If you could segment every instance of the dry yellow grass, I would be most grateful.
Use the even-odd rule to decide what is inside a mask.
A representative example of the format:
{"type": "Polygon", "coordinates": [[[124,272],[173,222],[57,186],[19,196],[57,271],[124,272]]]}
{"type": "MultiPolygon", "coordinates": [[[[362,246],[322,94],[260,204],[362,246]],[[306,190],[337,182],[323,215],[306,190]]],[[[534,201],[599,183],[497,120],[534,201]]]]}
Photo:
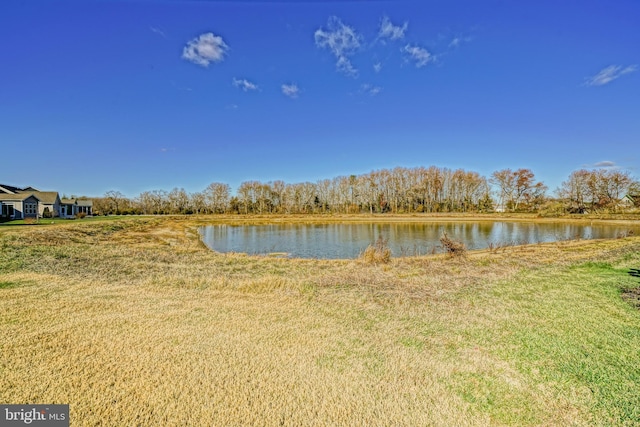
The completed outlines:
{"type": "MultiPolygon", "coordinates": [[[[621,259],[638,260],[639,238],[511,247],[496,253],[477,253],[460,260],[440,256],[393,259],[387,264],[368,265],[358,261],[293,260],[211,253],[198,240],[194,221],[149,219],[114,223],[77,224],[4,230],[0,235],[0,401],[15,403],[70,403],[72,425],[217,425],[354,426],[371,425],[588,425],[611,416],[609,412],[598,418],[596,396],[580,383],[562,383],[544,375],[541,364],[523,365],[521,359],[508,355],[512,322],[545,320],[526,314],[526,304],[536,296],[536,277],[554,276],[551,284],[563,283],[566,269],[583,261],[617,262],[621,259]],[[530,287],[505,296],[512,283],[530,283],[530,287]]],[[[640,316],[621,303],[606,308],[638,328],[640,316]]]]}

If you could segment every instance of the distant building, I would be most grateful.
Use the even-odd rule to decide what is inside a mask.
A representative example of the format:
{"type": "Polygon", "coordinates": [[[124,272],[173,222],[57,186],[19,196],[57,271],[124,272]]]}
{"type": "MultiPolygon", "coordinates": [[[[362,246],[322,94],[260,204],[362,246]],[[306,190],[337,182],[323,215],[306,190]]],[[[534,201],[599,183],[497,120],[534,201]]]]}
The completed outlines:
{"type": "Polygon", "coordinates": [[[620,200],[619,205],[624,208],[631,208],[640,207],[640,194],[628,194],[620,200]]]}
{"type": "Polygon", "coordinates": [[[0,193],[1,216],[4,218],[13,219],[36,218],[38,217],[38,209],[40,202],[36,196],[30,193],[6,194],[0,193]]]}
{"type": "Polygon", "coordinates": [[[0,184],[0,218],[7,219],[16,219],[49,217],[57,217],[72,218],[81,212],[87,215],[92,215],[92,208],[93,202],[89,199],[64,199],[67,203],[63,204],[57,191],[41,191],[33,187],[20,188],[3,184],[0,184]]]}
{"type": "Polygon", "coordinates": [[[82,198],[80,199],[61,199],[60,215],[58,216],[65,218],[73,218],[80,214],[84,214],[88,216],[93,214],[92,207],[93,209],[93,203],[91,199],[82,198]]]}

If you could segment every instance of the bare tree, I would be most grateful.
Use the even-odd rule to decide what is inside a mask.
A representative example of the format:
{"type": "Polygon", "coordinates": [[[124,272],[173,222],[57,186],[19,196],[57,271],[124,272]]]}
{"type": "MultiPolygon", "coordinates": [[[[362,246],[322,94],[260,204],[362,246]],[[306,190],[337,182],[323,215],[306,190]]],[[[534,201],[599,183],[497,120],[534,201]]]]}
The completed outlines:
{"type": "Polygon", "coordinates": [[[230,185],[222,183],[215,182],[210,184],[204,191],[204,196],[208,210],[212,213],[222,213],[226,212],[229,206],[230,196],[230,185]]]}
{"type": "Polygon", "coordinates": [[[152,206],[152,213],[157,214],[167,214],[169,209],[168,194],[165,190],[153,190],[149,192],[150,201],[152,206]]]}
{"type": "Polygon", "coordinates": [[[581,213],[588,209],[595,211],[602,209],[608,209],[613,210],[617,209],[618,203],[621,198],[633,191],[636,186],[640,185],[627,171],[598,169],[600,170],[583,170],[573,171],[566,182],[565,180],[556,191],[559,196],[564,200],[566,209],[570,212],[581,213]]]}
{"type": "Polygon", "coordinates": [[[506,210],[508,204],[513,201],[514,197],[515,188],[514,175],[512,169],[502,169],[504,170],[494,171],[490,179],[490,183],[498,187],[498,205],[500,209],[506,210]]]}
{"type": "Polygon", "coordinates": [[[190,199],[189,203],[193,210],[193,213],[197,214],[201,214],[206,212],[207,208],[206,204],[206,200],[204,192],[196,192],[190,194],[189,199],[190,199]]]}
{"type": "Polygon", "coordinates": [[[529,169],[520,169],[513,171],[510,169],[503,169],[493,173],[490,182],[498,187],[500,205],[513,211],[517,210],[522,202],[528,202],[539,201],[543,198],[547,188],[542,182],[536,182],[534,173],[529,169]]]}
{"type": "Polygon", "coordinates": [[[169,207],[169,213],[176,214],[184,214],[188,212],[189,208],[189,197],[186,191],[182,188],[174,188],[167,195],[169,207]]]}
{"type": "Polygon", "coordinates": [[[109,213],[120,214],[120,207],[123,202],[126,198],[124,194],[118,191],[110,190],[105,193],[104,197],[110,201],[111,207],[109,213]]]}

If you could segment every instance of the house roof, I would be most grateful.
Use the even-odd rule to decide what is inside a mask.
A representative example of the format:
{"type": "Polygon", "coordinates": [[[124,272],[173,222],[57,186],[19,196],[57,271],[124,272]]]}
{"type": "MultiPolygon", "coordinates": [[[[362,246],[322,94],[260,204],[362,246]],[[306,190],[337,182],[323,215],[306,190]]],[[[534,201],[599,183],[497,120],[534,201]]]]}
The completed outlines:
{"type": "MultiPolygon", "coordinates": [[[[9,195],[16,195],[21,194],[25,195],[34,194],[38,200],[42,203],[47,204],[55,204],[59,197],[57,192],[51,191],[40,191],[33,187],[20,188],[18,187],[0,184],[0,197],[4,198],[4,196],[9,195]]],[[[23,198],[18,199],[11,199],[14,200],[22,200],[23,198]]]]}
{"type": "Polygon", "coordinates": [[[23,189],[16,187],[3,184],[0,184],[0,194],[15,194],[21,191],[23,189]]]}
{"type": "Polygon", "coordinates": [[[0,192],[0,201],[23,201],[31,197],[33,197],[40,201],[40,200],[35,194],[31,193],[8,194],[1,194],[0,192]]]}
{"type": "Polygon", "coordinates": [[[71,199],[63,198],[65,199],[61,199],[61,204],[71,205],[86,206],[92,206],[94,202],[90,199],[83,199],[85,198],[79,199],[71,199]]]}
{"type": "Polygon", "coordinates": [[[45,192],[39,191],[32,191],[30,192],[20,193],[23,194],[33,194],[39,199],[41,203],[46,204],[55,204],[59,199],[58,193],[49,191],[45,192]]]}

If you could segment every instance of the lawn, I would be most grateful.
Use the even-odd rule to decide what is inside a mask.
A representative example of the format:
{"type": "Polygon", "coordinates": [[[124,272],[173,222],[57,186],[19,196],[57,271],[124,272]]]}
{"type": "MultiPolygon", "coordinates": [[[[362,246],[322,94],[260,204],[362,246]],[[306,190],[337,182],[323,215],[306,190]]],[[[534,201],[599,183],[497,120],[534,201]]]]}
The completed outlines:
{"type": "Polygon", "coordinates": [[[199,242],[195,226],[203,219],[173,218],[128,218],[118,221],[72,221],[52,227],[6,227],[0,236],[0,401],[8,403],[70,403],[72,425],[283,425],[287,426],[366,425],[640,425],[640,311],[620,297],[624,289],[640,286],[628,273],[628,267],[640,267],[640,236],[604,241],[582,241],[504,248],[451,259],[445,256],[394,258],[387,264],[370,264],[360,260],[297,260],[212,253],[199,242]]]}
{"type": "Polygon", "coordinates": [[[108,216],[91,216],[80,219],[69,219],[56,217],[54,218],[40,218],[36,220],[32,219],[23,219],[11,220],[3,222],[0,222],[0,227],[7,226],[25,225],[36,226],[42,226],[60,224],[68,224],[73,221],[84,222],[90,222],[115,221],[127,218],[126,216],[112,215],[108,216]]]}

